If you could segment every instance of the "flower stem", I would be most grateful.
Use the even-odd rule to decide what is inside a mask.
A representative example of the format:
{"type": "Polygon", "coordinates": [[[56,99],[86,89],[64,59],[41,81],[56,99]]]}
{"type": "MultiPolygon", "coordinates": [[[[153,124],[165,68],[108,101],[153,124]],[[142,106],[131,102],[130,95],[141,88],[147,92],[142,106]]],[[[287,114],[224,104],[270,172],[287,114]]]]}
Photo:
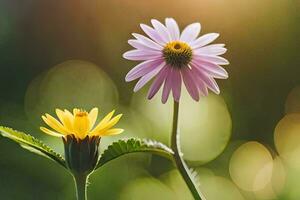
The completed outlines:
{"type": "Polygon", "coordinates": [[[76,194],[77,200],[87,200],[87,180],[88,176],[84,174],[77,174],[73,176],[75,177],[74,178],[76,189],[76,194]]]}
{"type": "Polygon", "coordinates": [[[205,200],[205,198],[200,192],[191,177],[191,174],[189,169],[182,157],[181,155],[180,146],[178,143],[179,141],[179,137],[180,133],[178,125],[179,119],[179,103],[175,101],[174,102],[173,120],[173,124],[171,138],[171,147],[174,153],[174,158],[175,164],[180,173],[182,177],[186,183],[193,196],[195,200],[205,200]]]}

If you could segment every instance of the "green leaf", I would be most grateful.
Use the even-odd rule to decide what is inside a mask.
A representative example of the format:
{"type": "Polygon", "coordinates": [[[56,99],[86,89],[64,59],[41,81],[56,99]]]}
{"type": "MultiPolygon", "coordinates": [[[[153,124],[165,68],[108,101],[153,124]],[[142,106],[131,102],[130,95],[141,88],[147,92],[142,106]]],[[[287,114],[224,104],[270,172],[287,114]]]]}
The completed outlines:
{"type": "Polygon", "coordinates": [[[169,159],[173,159],[173,152],[170,148],[163,144],[156,141],[151,140],[131,138],[132,139],[120,140],[116,142],[115,142],[108,146],[108,147],[103,153],[100,158],[98,163],[96,169],[102,166],[110,161],[115,159],[123,155],[140,152],[146,152],[158,155],[165,157],[169,159]]]}
{"type": "Polygon", "coordinates": [[[64,158],[49,147],[39,140],[28,134],[26,134],[22,132],[16,131],[10,128],[6,127],[0,126],[0,134],[5,137],[9,138],[17,143],[22,147],[36,154],[44,156],[50,159],[55,161],[61,165],[66,168],[66,166],[64,158]]]}

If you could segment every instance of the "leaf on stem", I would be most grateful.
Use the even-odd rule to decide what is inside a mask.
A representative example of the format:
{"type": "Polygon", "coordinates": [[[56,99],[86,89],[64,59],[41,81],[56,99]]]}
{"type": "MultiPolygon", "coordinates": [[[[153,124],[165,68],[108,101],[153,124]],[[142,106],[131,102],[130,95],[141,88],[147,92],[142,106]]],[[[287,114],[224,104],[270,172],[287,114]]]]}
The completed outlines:
{"type": "Polygon", "coordinates": [[[20,145],[22,147],[32,152],[50,159],[56,162],[62,166],[66,168],[66,166],[64,158],[59,154],[39,140],[28,134],[11,129],[11,128],[0,126],[0,135],[1,135],[10,139],[14,141],[20,145]]]}
{"type": "Polygon", "coordinates": [[[132,153],[145,152],[154,154],[169,158],[169,159],[173,159],[173,152],[170,148],[163,144],[159,142],[153,140],[139,139],[135,138],[132,138],[128,139],[120,140],[116,142],[115,142],[108,146],[108,147],[103,153],[100,158],[98,163],[96,169],[102,166],[110,161],[115,159],[123,155],[129,154],[132,153]]]}

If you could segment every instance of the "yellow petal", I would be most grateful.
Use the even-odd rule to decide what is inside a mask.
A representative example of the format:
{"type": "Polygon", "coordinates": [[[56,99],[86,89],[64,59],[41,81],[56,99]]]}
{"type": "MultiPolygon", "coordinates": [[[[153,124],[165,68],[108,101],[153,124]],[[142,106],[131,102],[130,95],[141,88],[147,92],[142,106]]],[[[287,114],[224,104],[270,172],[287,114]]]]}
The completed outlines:
{"type": "Polygon", "coordinates": [[[98,108],[93,108],[89,113],[90,125],[90,129],[89,129],[90,131],[93,127],[97,119],[98,113],[98,108]]]}
{"type": "Polygon", "coordinates": [[[111,118],[113,115],[115,111],[114,109],[113,111],[112,111],[104,117],[96,127],[90,132],[94,133],[92,132],[98,132],[98,130],[102,129],[102,125],[103,126],[107,123],[108,123],[111,118]]]}
{"type": "Polygon", "coordinates": [[[101,134],[100,135],[96,134],[96,136],[106,136],[117,135],[123,132],[125,130],[123,129],[116,128],[108,130],[101,134]]]}
{"type": "Polygon", "coordinates": [[[109,129],[113,127],[117,122],[118,124],[118,122],[122,116],[122,114],[120,114],[116,116],[115,117],[105,124],[104,124],[96,130],[96,128],[91,134],[91,135],[95,135],[96,134],[101,135],[109,129]]]}
{"type": "Polygon", "coordinates": [[[45,115],[47,116],[42,116],[42,118],[46,124],[55,130],[60,133],[67,134],[67,131],[60,122],[55,119],[55,118],[48,114],[45,115]]]}
{"type": "Polygon", "coordinates": [[[52,136],[58,137],[62,137],[63,135],[59,133],[52,131],[44,127],[40,127],[40,130],[47,134],[51,135],[52,136]]]}
{"type": "Polygon", "coordinates": [[[72,123],[72,127],[73,125],[74,117],[72,113],[69,111],[65,109],[64,110],[65,115],[69,118],[72,123]]]}
{"type": "Polygon", "coordinates": [[[107,123],[105,124],[107,125],[103,125],[105,126],[102,128],[107,129],[108,129],[112,127],[117,123],[118,123],[118,122],[122,116],[122,114],[120,114],[116,116],[107,123]]]}
{"type": "Polygon", "coordinates": [[[75,115],[74,119],[74,123],[73,125],[74,131],[75,133],[78,138],[83,139],[87,136],[90,126],[90,121],[88,115],[88,113],[84,112],[79,112],[75,115]]]}
{"type": "Polygon", "coordinates": [[[70,118],[67,114],[66,116],[65,112],[59,109],[56,109],[56,113],[58,117],[64,126],[68,131],[69,132],[73,132],[72,118],[70,118]]]}
{"type": "Polygon", "coordinates": [[[73,110],[73,114],[74,116],[81,111],[77,108],[74,108],[73,110]]]}
{"type": "Polygon", "coordinates": [[[64,109],[65,114],[69,117],[74,117],[72,113],[66,109],[64,109]]]}

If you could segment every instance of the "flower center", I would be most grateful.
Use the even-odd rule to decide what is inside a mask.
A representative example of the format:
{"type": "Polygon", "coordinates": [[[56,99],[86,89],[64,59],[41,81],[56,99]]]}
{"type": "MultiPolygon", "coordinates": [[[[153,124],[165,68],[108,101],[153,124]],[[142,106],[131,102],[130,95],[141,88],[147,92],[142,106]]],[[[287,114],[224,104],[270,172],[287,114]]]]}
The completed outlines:
{"type": "Polygon", "coordinates": [[[88,116],[88,113],[85,111],[78,111],[80,112],[76,113],[76,117],[84,117],[88,116]]]}
{"type": "Polygon", "coordinates": [[[192,57],[192,50],[190,46],[186,43],[178,41],[174,41],[167,43],[163,50],[163,55],[165,59],[166,63],[172,66],[181,68],[181,67],[185,66],[191,61],[192,57]]]}
{"type": "Polygon", "coordinates": [[[75,114],[75,115],[73,123],[74,135],[79,138],[82,139],[83,139],[87,136],[90,129],[90,120],[86,111],[80,110],[75,114]]]}

